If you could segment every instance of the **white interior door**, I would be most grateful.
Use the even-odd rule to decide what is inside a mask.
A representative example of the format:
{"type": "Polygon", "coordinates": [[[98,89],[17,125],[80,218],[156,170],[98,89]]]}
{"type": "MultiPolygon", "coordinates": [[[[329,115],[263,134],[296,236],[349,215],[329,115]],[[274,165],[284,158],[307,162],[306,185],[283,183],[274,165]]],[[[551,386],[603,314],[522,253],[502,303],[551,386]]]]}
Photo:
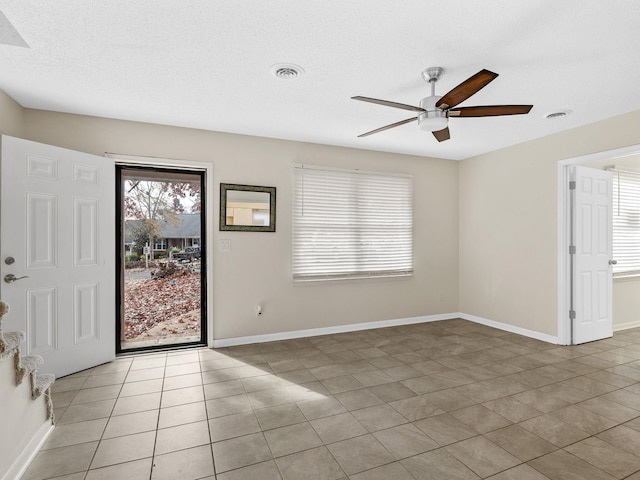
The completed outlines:
{"type": "Polygon", "coordinates": [[[3,136],[1,153],[0,266],[2,300],[10,305],[10,312],[5,318],[4,330],[20,330],[26,333],[26,354],[39,354],[46,360],[41,370],[62,376],[112,360],[115,356],[115,171],[113,160],[11,137],[3,136]],[[10,274],[19,279],[7,283],[10,274]]]}
{"type": "Polygon", "coordinates": [[[575,248],[573,275],[574,307],[575,314],[574,327],[574,343],[579,344],[612,336],[612,267],[610,263],[612,256],[612,176],[610,172],[586,167],[575,166],[572,173],[575,184],[573,235],[575,248]]]}

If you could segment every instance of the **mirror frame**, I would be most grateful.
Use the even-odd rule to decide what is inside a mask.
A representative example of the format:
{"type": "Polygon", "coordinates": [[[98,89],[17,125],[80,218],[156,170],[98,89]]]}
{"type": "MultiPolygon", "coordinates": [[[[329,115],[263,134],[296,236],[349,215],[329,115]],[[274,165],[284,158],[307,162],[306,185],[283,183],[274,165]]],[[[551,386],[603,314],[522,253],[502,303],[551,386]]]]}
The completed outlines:
{"type": "Polygon", "coordinates": [[[276,232],[276,187],[271,187],[248,185],[220,183],[220,210],[219,231],[263,232],[276,232]],[[226,225],[227,196],[227,190],[238,191],[261,192],[268,193],[270,197],[269,208],[269,226],[238,225],[226,225]]]}

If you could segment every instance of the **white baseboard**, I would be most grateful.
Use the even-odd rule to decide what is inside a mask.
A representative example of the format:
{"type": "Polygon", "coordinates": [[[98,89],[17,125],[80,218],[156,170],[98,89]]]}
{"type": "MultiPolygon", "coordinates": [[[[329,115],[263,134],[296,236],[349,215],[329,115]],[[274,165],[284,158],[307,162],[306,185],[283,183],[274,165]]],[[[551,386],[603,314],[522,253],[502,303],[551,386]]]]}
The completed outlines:
{"type": "Polygon", "coordinates": [[[640,327],[640,321],[635,321],[633,322],[628,322],[616,325],[615,323],[613,326],[613,331],[615,332],[640,327]]]}
{"type": "Polygon", "coordinates": [[[23,475],[29,465],[49,436],[55,427],[48,419],[38,430],[20,454],[15,460],[9,469],[2,478],[2,480],[17,480],[23,475]]]}
{"type": "Polygon", "coordinates": [[[423,323],[460,318],[473,322],[554,344],[558,344],[558,338],[553,336],[476,316],[458,312],[450,313],[381,321],[336,326],[275,333],[213,340],[212,348],[218,348],[251,344],[285,340],[358,331],[365,330],[423,323]]]}
{"type": "Polygon", "coordinates": [[[554,344],[559,344],[558,337],[534,331],[504,323],[491,320],[476,316],[463,313],[458,313],[459,318],[495,328],[517,334],[554,344]]]}
{"type": "Polygon", "coordinates": [[[285,340],[342,333],[347,333],[357,331],[406,325],[459,318],[457,313],[450,313],[446,314],[441,314],[390,320],[327,327],[266,334],[213,340],[213,348],[217,348],[285,340]]]}

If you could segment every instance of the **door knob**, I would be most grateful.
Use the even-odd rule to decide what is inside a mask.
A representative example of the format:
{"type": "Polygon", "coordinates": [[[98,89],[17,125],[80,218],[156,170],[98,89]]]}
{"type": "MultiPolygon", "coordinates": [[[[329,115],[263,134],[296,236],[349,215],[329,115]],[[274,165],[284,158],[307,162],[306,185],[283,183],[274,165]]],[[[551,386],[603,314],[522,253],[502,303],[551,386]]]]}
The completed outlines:
{"type": "Polygon", "coordinates": [[[24,275],[26,276],[17,277],[13,274],[8,274],[4,276],[4,281],[7,283],[12,283],[16,281],[21,279],[28,278],[28,276],[24,275]]]}
{"type": "Polygon", "coordinates": [[[610,260],[609,261],[609,265],[616,265],[618,263],[617,260],[612,260],[614,259],[610,260]]]}

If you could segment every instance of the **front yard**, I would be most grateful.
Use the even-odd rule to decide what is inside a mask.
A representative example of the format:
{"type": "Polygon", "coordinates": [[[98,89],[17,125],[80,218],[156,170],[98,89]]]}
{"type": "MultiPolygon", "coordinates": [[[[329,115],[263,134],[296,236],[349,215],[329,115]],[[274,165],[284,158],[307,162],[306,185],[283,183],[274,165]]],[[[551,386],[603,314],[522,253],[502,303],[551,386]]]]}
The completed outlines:
{"type": "Polygon", "coordinates": [[[157,338],[191,336],[200,336],[201,280],[200,272],[178,266],[170,266],[163,269],[141,268],[125,270],[124,342],[132,342],[157,338]]]}

